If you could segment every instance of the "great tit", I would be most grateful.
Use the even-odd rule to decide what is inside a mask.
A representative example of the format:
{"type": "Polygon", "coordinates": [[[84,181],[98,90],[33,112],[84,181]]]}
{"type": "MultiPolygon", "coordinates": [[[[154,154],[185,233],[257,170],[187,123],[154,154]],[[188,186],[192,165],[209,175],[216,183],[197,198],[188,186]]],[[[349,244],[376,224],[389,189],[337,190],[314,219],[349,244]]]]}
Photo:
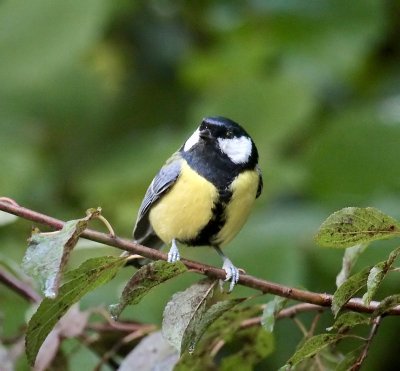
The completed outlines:
{"type": "MultiPolygon", "coordinates": [[[[239,279],[239,271],[223,253],[220,248],[230,242],[240,230],[248,217],[254,201],[261,194],[263,186],[262,176],[258,164],[258,151],[252,139],[240,125],[229,119],[222,117],[208,117],[203,119],[200,125],[175,154],[171,156],[155,177],[148,188],[139,210],[133,233],[133,237],[136,242],[145,246],[158,249],[167,244],[171,244],[168,256],[168,262],[177,262],[180,258],[177,242],[190,246],[208,245],[213,247],[223,259],[223,268],[226,273],[226,281],[230,281],[230,292],[239,279]]],[[[137,265],[144,265],[144,259],[140,260],[137,265]]]]}

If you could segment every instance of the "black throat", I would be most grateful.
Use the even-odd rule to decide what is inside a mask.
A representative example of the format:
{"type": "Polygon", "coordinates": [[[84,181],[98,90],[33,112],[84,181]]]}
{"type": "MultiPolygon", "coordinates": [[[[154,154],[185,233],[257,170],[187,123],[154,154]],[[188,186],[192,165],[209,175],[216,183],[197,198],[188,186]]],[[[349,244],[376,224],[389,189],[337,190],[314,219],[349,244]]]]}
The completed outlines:
{"type": "Polygon", "coordinates": [[[199,233],[195,238],[188,241],[180,241],[183,243],[191,246],[214,245],[215,237],[223,227],[226,221],[225,209],[232,196],[232,192],[230,186],[234,179],[243,171],[247,169],[254,168],[255,165],[251,166],[247,165],[235,164],[223,153],[215,148],[215,143],[200,142],[196,145],[197,147],[195,150],[181,151],[181,155],[187,162],[190,167],[200,175],[212,183],[218,190],[219,194],[218,201],[214,204],[213,211],[213,216],[207,224],[199,233]]]}

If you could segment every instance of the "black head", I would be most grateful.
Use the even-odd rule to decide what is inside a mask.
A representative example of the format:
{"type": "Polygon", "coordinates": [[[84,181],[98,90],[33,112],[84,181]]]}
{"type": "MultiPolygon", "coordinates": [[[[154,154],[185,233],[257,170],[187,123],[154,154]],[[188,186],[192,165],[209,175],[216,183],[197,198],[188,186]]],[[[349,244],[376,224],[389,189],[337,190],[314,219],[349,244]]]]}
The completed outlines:
{"type": "Polygon", "coordinates": [[[182,148],[183,151],[214,150],[229,161],[240,166],[256,166],[258,159],[258,154],[257,149],[253,141],[246,131],[237,123],[227,118],[217,116],[204,118],[198,128],[186,142],[182,148]]]}

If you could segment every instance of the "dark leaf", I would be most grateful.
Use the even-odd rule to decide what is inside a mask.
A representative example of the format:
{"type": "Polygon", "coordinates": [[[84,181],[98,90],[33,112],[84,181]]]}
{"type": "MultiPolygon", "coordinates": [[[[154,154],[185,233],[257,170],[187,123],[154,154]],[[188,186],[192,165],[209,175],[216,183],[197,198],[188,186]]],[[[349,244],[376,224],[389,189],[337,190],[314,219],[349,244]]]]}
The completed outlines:
{"type": "Polygon", "coordinates": [[[181,262],[176,262],[174,265],[165,261],[157,261],[145,265],[136,272],[126,285],[122,293],[119,303],[117,304],[110,305],[109,310],[114,319],[117,319],[126,306],[136,304],[154,287],[178,275],[187,271],[186,266],[181,262]]]}
{"type": "Polygon", "coordinates": [[[368,274],[369,276],[370,267],[368,267],[353,275],[346,280],[335,292],[333,296],[332,303],[332,311],[335,317],[344,305],[360,290],[367,284],[368,274]]]}
{"type": "Polygon", "coordinates": [[[332,327],[327,328],[327,331],[337,331],[339,332],[346,328],[350,328],[361,324],[369,324],[370,322],[370,318],[360,313],[354,312],[346,312],[339,316],[335,321],[332,327]]]}
{"type": "Polygon", "coordinates": [[[85,262],[71,274],[72,279],[59,288],[59,295],[54,299],[45,298],[29,322],[26,337],[26,352],[29,363],[33,365],[40,348],[47,336],[56,324],[72,305],[81,299],[85,294],[106,283],[112,279],[118,271],[126,262],[126,258],[116,257],[101,257],[90,259],[85,262]]]}
{"type": "Polygon", "coordinates": [[[336,212],[328,217],[321,226],[315,238],[317,244],[324,247],[333,247],[344,248],[377,240],[400,236],[400,225],[398,221],[376,209],[371,207],[364,208],[352,207],[347,207],[336,212]]]}
{"type": "Polygon", "coordinates": [[[312,337],[306,340],[295,353],[287,362],[289,365],[294,366],[306,359],[313,356],[322,350],[329,345],[334,343],[346,337],[346,335],[340,334],[320,334],[312,337]]]}

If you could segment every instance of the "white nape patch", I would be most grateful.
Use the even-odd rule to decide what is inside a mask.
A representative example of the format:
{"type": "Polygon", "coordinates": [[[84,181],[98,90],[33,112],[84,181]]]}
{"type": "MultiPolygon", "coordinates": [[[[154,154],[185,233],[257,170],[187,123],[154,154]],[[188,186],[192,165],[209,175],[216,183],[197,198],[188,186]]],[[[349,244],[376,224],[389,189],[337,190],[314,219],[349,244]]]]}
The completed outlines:
{"type": "Polygon", "coordinates": [[[222,152],[226,154],[231,160],[233,163],[238,164],[246,163],[251,155],[252,149],[252,142],[248,137],[242,136],[243,137],[228,139],[218,138],[219,146],[222,152]]]}
{"type": "Polygon", "coordinates": [[[185,143],[184,148],[184,150],[185,152],[190,150],[193,146],[199,142],[200,138],[199,133],[199,129],[197,129],[188,139],[185,143]]]}

